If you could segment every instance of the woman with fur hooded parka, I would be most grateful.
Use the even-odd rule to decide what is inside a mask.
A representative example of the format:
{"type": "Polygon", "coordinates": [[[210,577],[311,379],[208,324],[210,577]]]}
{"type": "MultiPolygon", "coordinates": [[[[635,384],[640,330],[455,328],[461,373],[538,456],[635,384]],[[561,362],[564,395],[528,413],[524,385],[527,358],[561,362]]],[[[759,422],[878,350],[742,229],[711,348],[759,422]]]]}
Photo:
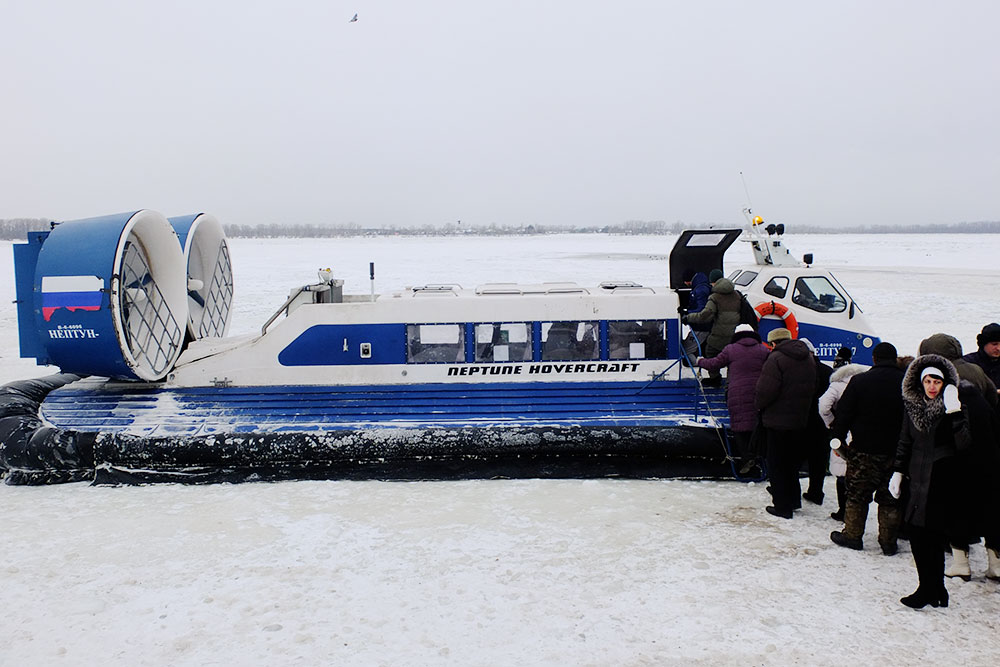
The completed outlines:
{"type": "Polygon", "coordinates": [[[968,530],[961,524],[967,507],[968,473],[967,453],[971,446],[971,432],[968,419],[958,396],[959,376],[952,363],[941,355],[925,354],[915,359],[908,368],[903,380],[902,390],[905,415],[893,467],[894,472],[889,487],[893,496],[899,498],[904,475],[909,481],[909,496],[903,511],[903,518],[909,528],[910,542],[919,582],[917,591],[899,600],[906,606],[920,608],[926,605],[947,607],[948,594],[944,584],[944,551],[952,534],[964,534],[968,530]]]}

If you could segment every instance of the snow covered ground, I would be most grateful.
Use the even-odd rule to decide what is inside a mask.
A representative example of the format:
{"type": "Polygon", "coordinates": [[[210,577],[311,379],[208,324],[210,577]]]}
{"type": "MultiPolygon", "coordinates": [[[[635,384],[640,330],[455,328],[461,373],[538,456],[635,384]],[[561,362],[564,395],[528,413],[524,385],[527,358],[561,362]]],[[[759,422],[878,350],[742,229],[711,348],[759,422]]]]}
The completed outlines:
{"type": "MultiPolygon", "coordinates": [[[[83,484],[38,488],[0,486],[4,538],[1,542],[0,664],[134,664],[581,665],[906,663],[995,664],[1000,648],[1000,585],[983,579],[983,548],[973,547],[973,581],[949,581],[952,603],[946,610],[911,611],[897,602],[917,584],[907,544],[891,559],[879,554],[871,519],[864,553],[831,545],[833,483],[828,479],[826,506],[807,505],[792,522],[768,516],[764,486],[720,482],[591,480],[420,482],[306,482],[210,486],[94,487],[83,484]]],[[[557,236],[537,238],[410,238],[232,241],[237,293],[232,333],[252,332],[280,305],[291,286],[314,280],[316,268],[330,266],[348,281],[347,291],[368,292],[368,261],[376,261],[378,291],[422,283],[569,280],[589,285],[608,278],[663,284],[671,239],[653,237],[557,236]]],[[[999,236],[836,236],[789,237],[791,249],[830,264],[885,338],[912,355],[923,337],[940,330],[957,336],[970,350],[983,323],[1000,320],[999,236]]],[[[0,245],[0,383],[50,372],[18,357],[10,243],[0,245]]],[[[727,270],[749,256],[745,248],[733,248],[727,270]]]]}

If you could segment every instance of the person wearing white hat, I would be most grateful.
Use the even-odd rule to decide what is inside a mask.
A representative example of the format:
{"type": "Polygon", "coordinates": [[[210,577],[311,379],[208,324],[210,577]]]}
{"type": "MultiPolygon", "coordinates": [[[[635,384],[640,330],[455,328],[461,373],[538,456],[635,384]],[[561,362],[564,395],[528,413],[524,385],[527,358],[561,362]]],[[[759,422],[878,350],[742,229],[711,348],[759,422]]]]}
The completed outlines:
{"type": "Polygon", "coordinates": [[[914,359],[905,373],[902,388],[905,415],[888,489],[895,498],[901,497],[904,477],[909,480],[909,494],[903,511],[919,583],[915,592],[900,599],[901,603],[912,608],[948,606],[949,596],[945,584],[944,549],[952,533],[961,533],[961,521],[967,510],[969,497],[968,471],[964,459],[972,444],[971,428],[959,396],[957,371],[949,360],[937,354],[926,354],[914,359]]]}
{"type": "Polygon", "coordinates": [[[749,451],[750,437],[757,424],[757,411],[754,405],[754,394],[758,378],[769,353],[768,348],[762,344],[759,336],[750,325],[742,324],[737,327],[731,343],[724,347],[718,355],[710,358],[698,358],[697,366],[717,373],[723,367],[727,368],[727,404],[730,420],[730,431],[734,434],[736,454],[741,458],[743,463],[738,475],[747,475],[752,471],[763,453],[749,451]]]}

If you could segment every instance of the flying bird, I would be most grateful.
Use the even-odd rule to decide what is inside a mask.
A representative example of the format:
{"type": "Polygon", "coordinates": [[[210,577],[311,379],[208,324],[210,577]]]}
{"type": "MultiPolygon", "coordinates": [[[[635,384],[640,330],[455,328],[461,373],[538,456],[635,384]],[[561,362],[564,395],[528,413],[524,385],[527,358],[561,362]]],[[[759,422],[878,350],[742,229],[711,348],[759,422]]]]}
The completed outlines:
{"type": "Polygon", "coordinates": [[[349,22],[357,22],[358,20],[358,15],[359,14],[355,13],[349,22]]]}

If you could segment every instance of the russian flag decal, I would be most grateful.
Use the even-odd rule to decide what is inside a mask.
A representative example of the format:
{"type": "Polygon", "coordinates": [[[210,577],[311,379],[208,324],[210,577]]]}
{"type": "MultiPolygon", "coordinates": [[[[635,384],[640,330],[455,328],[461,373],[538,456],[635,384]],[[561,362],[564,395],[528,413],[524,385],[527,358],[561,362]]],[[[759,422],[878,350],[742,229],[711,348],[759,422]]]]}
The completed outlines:
{"type": "Polygon", "coordinates": [[[42,299],[42,311],[44,320],[49,321],[55,311],[60,308],[66,308],[71,311],[78,309],[96,311],[100,309],[103,294],[104,282],[99,276],[43,276],[41,285],[42,299]]]}

